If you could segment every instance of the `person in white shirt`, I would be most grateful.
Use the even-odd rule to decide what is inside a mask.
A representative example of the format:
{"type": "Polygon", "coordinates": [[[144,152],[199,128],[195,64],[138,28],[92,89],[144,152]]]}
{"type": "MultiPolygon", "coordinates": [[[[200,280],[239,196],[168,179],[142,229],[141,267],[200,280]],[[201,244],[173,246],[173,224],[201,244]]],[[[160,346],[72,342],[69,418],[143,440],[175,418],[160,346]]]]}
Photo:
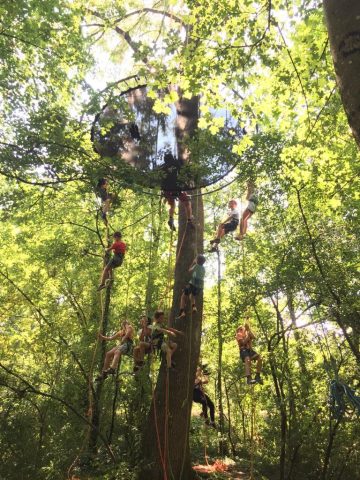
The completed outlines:
{"type": "Polygon", "coordinates": [[[240,230],[239,235],[234,238],[239,241],[243,240],[246,234],[247,230],[248,221],[255,212],[258,204],[258,197],[255,188],[255,184],[250,180],[247,185],[247,194],[246,198],[248,202],[247,206],[242,215],[240,223],[240,230]]]}
{"type": "Polygon", "coordinates": [[[235,199],[231,199],[228,204],[229,209],[228,216],[224,222],[220,223],[217,230],[216,237],[212,240],[210,242],[213,246],[209,252],[213,252],[217,250],[217,245],[220,244],[221,238],[225,235],[231,232],[236,230],[239,224],[239,218],[240,214],[237,208],[237,203],[235,199]]]}

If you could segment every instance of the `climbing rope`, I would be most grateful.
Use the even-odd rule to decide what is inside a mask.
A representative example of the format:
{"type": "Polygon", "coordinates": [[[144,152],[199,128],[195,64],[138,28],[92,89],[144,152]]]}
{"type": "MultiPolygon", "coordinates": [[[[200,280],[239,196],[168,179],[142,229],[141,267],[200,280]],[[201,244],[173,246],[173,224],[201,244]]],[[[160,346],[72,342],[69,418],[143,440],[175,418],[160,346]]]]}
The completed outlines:
{"type": "Polygon", "coordinates": [[[255,442],[254,437],[255,439],[256,417],[256,400],[254,392],[254,385],[251,385],[250,389],[251,401],[251,405],[250,428],[250,475],[249,480],[255,480],[254,473],[254,460],[255,442]]]}
{"type": "Polygon", "coordinates": [[[329,401],[331,416],[333,419],[340,420],[346,412],[346,407],[345,400],[344,396],[346,396],[356,411],[357,415],[360,415],[360,396],[356,395],[354,390],[344,383],[337,380],[331,380],[329,387],[329,401]]]}

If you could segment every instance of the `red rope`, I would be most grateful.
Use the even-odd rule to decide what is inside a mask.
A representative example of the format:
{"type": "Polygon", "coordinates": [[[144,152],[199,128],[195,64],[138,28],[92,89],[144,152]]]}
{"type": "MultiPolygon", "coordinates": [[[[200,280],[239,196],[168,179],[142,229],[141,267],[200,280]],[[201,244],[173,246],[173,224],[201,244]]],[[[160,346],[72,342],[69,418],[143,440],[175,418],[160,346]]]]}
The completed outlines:
{"type": "Polygon", "coordinates": [[[169,393],[169,370],[167,367],[166,377],[166,381],[165,400],[165,412],[164,433],[164,462],[166,468],[166,456],[168,449],[168,413],[169,393]]]}
{"type": "Polygon", "coordinates": [[[156,405],[155,396],[154,397],[155,390],[153,390],[153,400],[154,408],[155,426],[157,437],[157,444],[161,462],[163,469],[164,475],[164,479],[167,479],[166,465],[165,464],[163,455],[162,451],[161,446],[159,431],[157,417],[156,409],[156,405]]]}

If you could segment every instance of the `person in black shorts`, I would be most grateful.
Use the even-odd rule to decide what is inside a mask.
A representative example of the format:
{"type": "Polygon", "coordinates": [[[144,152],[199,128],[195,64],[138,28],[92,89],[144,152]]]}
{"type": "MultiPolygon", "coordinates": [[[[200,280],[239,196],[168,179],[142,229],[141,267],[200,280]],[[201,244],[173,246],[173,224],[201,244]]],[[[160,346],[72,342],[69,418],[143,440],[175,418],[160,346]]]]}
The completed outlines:
{"type": "Polygon", "coordinates": [[[258,383],[263,385],[263,381],[261,378],[262,358],[257,352],[252,349],[252,342],[255,338],[255,336],[251,330],[248,323],[245,323],[244,326],[239,326],[236,332],[236,339],[238,343],[240,351],[240,357],[242,361],[245,365],[245,373],[247,380],[247,385],[258,383]],[[251,372],[251,362],[256,360],[256,372],[255,379],[252,379],[251,372]]]}
{"type": "Polygon", "coordinates": [[[109,192],[109,184],[107,179],[105,178],[100,178],[98,181],[96,189],[97,194],[100,198],[102,202],[101,212],[101,216],[105,224],[107,224],[107,215],[110,210],[112,202],[115,200],[116,196],[115,194],[109,192]]]}
{"type": "Polygon", "coordinates": [[[206,424],[216,428],[215,419],[215,408],[214,404],[207,394],[205,393],[203,385],[207,384],[208,382],[207,376],[203,374],[202,368],[199,366],[197,369],[195,379],[193,394],[193,402],[201,404],[202,408],[202,415],[205,420],[206,424]],[[209,422],[208,415],[208,408],[210,411],[210,420],[209,422]]]}
{"type": "Polygon", "coordinates": [[[213,252],[217,251],[217,247],[220,242],[222,237],[227,234],[237,229],[239,222],[239,212],[237,208],[237,201],[233,199],[228,202],[229,211],[228,216],[224,222],[220,223],[217,230],[216,237],[209,243],[213,245],[209,252],[213,252]]]}
{"type": "Polygon", "coordinates": [[[192,304],[192,312],[196,314],[197,310],[195,301],[195,297],[200,294],[204,287],[205,268],[203,266],[206,260],[204,255],[200,254],[196,256],[189,269],[189,272],[192,272],[192,275],[188,285],[186,285],[183,291],[180,302],[180,310],[178,318],[182,318],[186,316],[185,309],[188,297],[190,297],[192,304]]]}
{"type": "Polygon", "coordinates": [[[177,231],[174,223],[174,219],[176,200],[179,200],[184,207],[187,218],[187,224],[191,229],[195,228],[190,196],[183,190],[183,186],[179,185],[178,177],[181,168],[181,164],[176,157],[173,156],[171,152],[167,151],[164,155],[164,163],[160,168],[163,175],[161,183],[162,195],[169,206],[169,214],[168,225],[172,231],[177,231]]]}
{"type": "Polygon", "coordinates": [[[111,279],[112,275],[113,269],[117,268],[122,265],[126,249],[126,244],[122,240],[122,236],[121,232],[114,232],[113,236],[114,240],[113,244],[109,248],[105,249],[105,252],[113,251],[113,255],[103,270],[100,284],[97,289],[99,291],[107,287],[107,281],[111,279]]]}

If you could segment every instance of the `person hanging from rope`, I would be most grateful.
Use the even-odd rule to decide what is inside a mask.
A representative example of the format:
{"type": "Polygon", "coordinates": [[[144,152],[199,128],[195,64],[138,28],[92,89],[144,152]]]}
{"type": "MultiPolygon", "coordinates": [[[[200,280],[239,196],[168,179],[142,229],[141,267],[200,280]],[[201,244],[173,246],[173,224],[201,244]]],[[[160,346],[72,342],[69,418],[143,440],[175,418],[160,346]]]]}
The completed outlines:
{"type": "Polygon", "coordinates": [[[126,249],[126,244],[122,240],[122,233],[118,231],[113,233],[114,243],[104,251],[107,252],[113,251],[114,253],[112,257],[105,267],[103,271],[100,284],[97,289],[98,291],[104,288],[106,288],[108,280],[112,279],[112,275],[113,269],[117,268],[122,265],[126,249]]]}
{"type": "Polygon", "coordinates": [[[141,369],[144,365],[144,360],[145,354],[151,354],[151,340],[152,330],[150,327],[152,323],[151,318],[144,315],[140,318],[141,328],[138,333],[139,339],[139,344],[134,348],[133,353],[134,363],[134,367],[133,371],[135,373],[141,369]]]}
{"type": "Polygon", "coordinates": [[[168,369],[176,367],[172,359],[172,357],[177,348],[177,344],[169,339],[166,342],[165,338],[165,334],[175,337],[179,334],[182,335],[184,334],[180,331],[170,327],[164,328],[165,316],[163,310],[157,310],[154,314],[154,323],[149,327],[151,330],[151,340],[150,345],[151,351],[157,350],[166,356],[166,364],[168,369]]]}
{"type": "Polygon", "coordinates": [[[247,184],[247,194],[246,198],[248,202],[247,206],[242,215],[240,223],[240,230],[239,235],[234,238],[240,241],[244,239],[247,231],[248,221],[255,212],[258,204],[258,199],[255,188],[255,185],[253,181],[249,180],[247,184]]]}
{"type": "Polygon", "coordinates": [[[209,252],[216,252],[220,243],[222,237],[227,234],[231,232],[236,230],[239,223],[239,212],[237,208],[237,200],[231,199],[228,204],[229,211],[228,216],[224,222],[220,223],[217,230],[216,236],[213,240],[209,241],[212,246],[209,252]]]}
{"type": "Polygon", "coordinates": [[[197,312],[196,301],[196,296],[200,294],[203,289],[204,285],[205,271],[204,264],[206,260],[205,255],[200,254],[195,257],[188,271],[192,273],[191,279],[184,289],[181,297],[180,304],[180,309],[178,318],[182,318],[186,316],[185,309],[187,302],[189,296],[192,303],[192,312],[195,313],[197,312]]]}
{"type": "Polygon", "coordinates": [[[263,385],[263,381],[261,377],[262,359],[260,355],[252,349],[252,342],[255,338],[254,332],[253,334],[248,323],[245,323],[244,326],[239,326],[236,331],[236,335],[235,337],[238,343],[240,351],[240,357],[242,361],[245,365],[245,375],[247,379],[247,385],[258,383],[263,385]],[[256,360],[256,372],[255,379],[252,379],[251,372],[251,362],[256,360]]]}
{"type": "Polygon", "coordinates": [[[105,336],[99,333],[99,338],[106,341],[111,341],[120,338],[120,344],[110,350],[106,353],[104,363],[101,374],[96,378],[96,381],[101,381],[106,379],[108,375],[115,375],[120,359],[122,355],[132,355],[133,351],[133,344],[134,330],[131,324],[125,319],[122,323],[122,328],[116,333],[110,337],[105,336]]]}
{"type": "Polygon", "coordinates": [[[195,382],[193,392],[193,402],[201,404],[202,408],[202,415],[205,420],[206,424],[216,428],[215,419],[215,408],[214,404],[205,392],[204,389],[204,385],[208,383],[208,378],[207,376],[200,366],[198,366],[196,371],[195,382]],[[208,415],[208,408],[210,412],[210,420],[209,422],[208,415]]]}
{"type": "Polygon", "coordinates": [[[174,223],[175,205],[175,201],[178,199],[184,206],[187,218],[187,227],[194,229],[195,227],[190,198],[188,194],[184,191],[179,190],[178,176],[182,165],[172,154],[171,152],[167,151],[164,155],[164,164],[159,168],[163,174],[161,184],[162,194],[169,206],[169,214],[168,225],[172,231],[177,231],[174,223]]]}
{"type": "Polygon", "coordinates": [[[100,198],[102,202],[101,212],[101,216],[106,226],[108,222],[107,220],[107,216],[111,208],[111,206],[116,197],[115,193],[109,193],[109,181],[105,178],[99,178],[96,189],[97,193],[100,198]]]}

